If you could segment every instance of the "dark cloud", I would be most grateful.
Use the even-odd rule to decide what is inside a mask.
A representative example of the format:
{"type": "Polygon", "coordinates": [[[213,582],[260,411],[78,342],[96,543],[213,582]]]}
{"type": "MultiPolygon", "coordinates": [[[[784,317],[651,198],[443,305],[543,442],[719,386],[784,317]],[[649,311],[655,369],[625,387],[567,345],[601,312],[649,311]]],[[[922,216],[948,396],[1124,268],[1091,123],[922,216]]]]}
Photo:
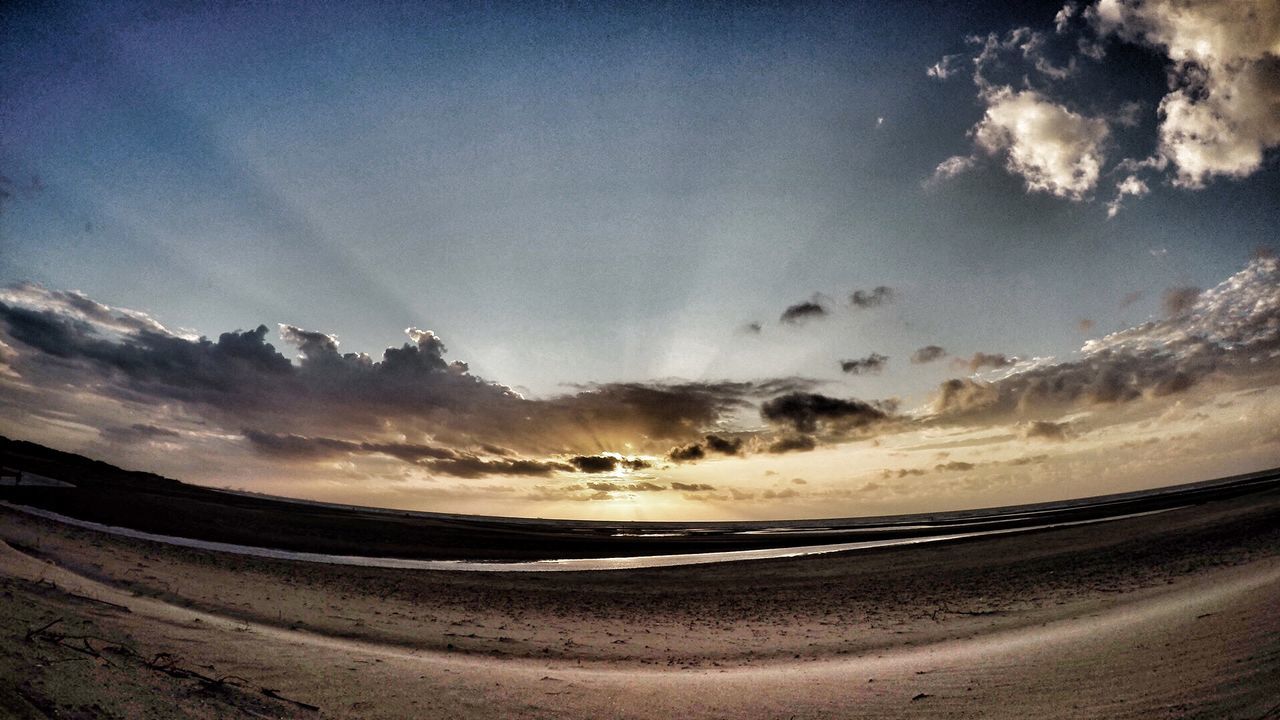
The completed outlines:
{"type": "Polygon", "coordinates": [[[618,465],[618,459],[610,456],[576,456],[569,459],[569,463],[579,471],[587,473],[600,473],[611,472],[617,469],[618,465]]]}
{"type": "Polygon", "coordinates": [[[700,444],[695,443],[672,448],[668,454],[668,458],[675,462],[688,462],[700,460],[706,457],[706,452],[700,444]]]}
{"type": "Polygon", "coordinates": [[[976,372],[984,368],[998,369],[1010,366],[1016,362],[1017,358],[1007,358],[1004,354],[977,352],[966,362],[966,364],[970,372],[976,372]]]}
{"type": "Polygon", "coordinates": [[[631,445],[653,453],[675,442],[695,442],[726,416],[777,393],[812,388],[815,382],[801,378],[782,378],[760,382],[620,383],[579,386],[574,393],[530,401],[506,387],[472,375],[464,363],[446,361],[444,343],[432,332],[409,328],[410,343],[387,349],[380,361],[358,353],[341,354],[333,337],[289,325],[281,327],[282,338],[299,349],[300,359],[293,363],[266,340],[267,326],[221,334],[216,341],[175,336],[148,319],[126,328],[121,312],[77,297],[27,290],[20,295],[38,308],[0,302],[0,338],[15,340],[17,356],[4,362],[24,362],[61,387],[84,386],[113,399],[157,407],[181,404],[211,423],[234,432],[246,426],[285,435],[369,438],[392,429],[399,434],[430,436],[443,445],[468,448],[497,443],[521,453],[549,454],[631,445]]]}
{"type": "Polygon", "coordinates": [[[943,358],[947,355],[947,351],[943,347],[936,345],[928,345],[918,349],[912,353],[910,360],[913,364],[921,364],[930,363],[943,358]]]}
{"type": "Polygon", "coordinates": [[[864,358],[840,360],[840,366],[843,372],[856,375],[867,374],[877,374],[881,373],[887,364],[889,357],[877,353],[873,353],[864,358]]]}
{"type": "Polygon", "coordinates": [[[885,412],[873,405],[859,400],[835,398],[819,394],[795,392],[770,399],[761,405],[761,416],[771,423],[788,425],[798,432],[809,433],[817,431],[819,423],[827,423],[844,428],[857,428],[864,427],[888,417],[885,412]]]}
{"type": "Polygon", "coordinates": [[[757,321],[752,321],[741,326],[740,331],[746,334],[757,335],[761,333],[763,328],[761,323],[757,321]]]}
{"type": "Polygon", "coordinates": [[[1162,305],[1167,315],[1172,316],[1183,315],[1193,308],[1196,302],[1200,297],[1202,292],[1200,288],[1189,286],[1182,286],[1166,289],[1162,299],[1162,305]]]}
{"type": "Polygon", "coordinates": [[[1067,440],[1068,423],[1060,423],[1038,420],[1030,423],[1022,430],[1023,439],[1040,439],[1060,442],[1067,440]]]}
{"type": "Polygon", "coordinates": [[[707,434],[700,443],[692,443],[674,447],[668,452],[667,457],[674,462],[691,462],[703,459],[712,452],[728,455],[737,455],[742,449],[744,443],[742,439],[737,437],[728,438],[712,434],[707,434]]]}
{"type": "Polygon", "coordinates": [[[812,319],[824,318],[828,313],[825,307],[816,301],[807,301],[787,307],[780,317],[780,322],[791,324],[797,324],[812,319]]]}
{"type": "Polygon", "coordinates": [[[972,463],[960,461],[950,461],[950,462],[939,464],[935,466],[935,470],[946,472],[947,471],[968,471],[973,469],[977,466],[972,463]]]}
{"type": "Polygon", "coordinates": [[[99,434],[105,441],[123,444],[131,444],[166,438],[176,438],[181,437],[180,433],[170,429],[142,423],[136,423],[129,426],[118,426],[101,429],[99,434]]]}
{"type": "Polygon", "coordinates": [[[409,443],[356,442],[332,438],[269,433],[246,428],[242,433],[254,449],[261,454],[288,460],[315,461],[350,455],[380,454],[436,472],[457,477],[470,478],[492,475],[544,476],[556,472],[571,472],[575,468],[560,462],[513,458],[485,459],[472,454],[432,446],[409,443]]]}
{"type": "Polygon", "coordinates": [[[735,455],[739,453],[743,446],[743,439],[735,437],[731,439],[713,434],[709,434],[704,437],[704,443],[707,450],[727,455],[735,455]]]}
{"type": "Polygon", "coordinates": [[[671,482],[671,489],[676,491],[691,492],[702,492],[713,491],[717,488],[709,484],[701,483],[693,483],[671,482]]]}
{"type": "Polygon", "coordinates": [[[812,436],[806,435],[790,435],[778,439],[767,446],[767,452],[775,454],[779,454],[791,452],[803,452],[810,451],[816,448],[816,441],[812,436]]]}
{"type": "Polygon", "coordinates": [[[858,290],[853,292],[850,296],[850,302],[853,307],[863,309],[875,308],[893,300],[894,292],[891,288],[884,286],[878,286],[869,291],[858,290]]]}

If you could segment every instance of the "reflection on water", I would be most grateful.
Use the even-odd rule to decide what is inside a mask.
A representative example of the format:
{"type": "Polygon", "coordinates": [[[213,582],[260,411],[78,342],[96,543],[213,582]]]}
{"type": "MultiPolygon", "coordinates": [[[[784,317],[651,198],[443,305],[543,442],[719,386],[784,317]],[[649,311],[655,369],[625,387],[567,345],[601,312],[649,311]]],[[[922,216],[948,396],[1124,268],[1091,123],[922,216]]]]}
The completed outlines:
{"type": "Polygon", "coordinates": [[[1099,523],[1166,512],[1175,507],[1108,517],[1031,526],[906,538],[875,540],[795,547],[667,555],[608,558],[581,558],[512,562],[487,562],[448,560],[423,560],[335,555],[290,551],[160,535],[72,518],[41,509],[0,501],[0,506],[66,524],[124,537],[190,548],[265,558],[361,567],[444,571],[519,572],[596,571],[656,568],[752,560],[788,558],[898,546],[929,544],[969,538],[1013,534],[1046,529],[1099,523]]]}

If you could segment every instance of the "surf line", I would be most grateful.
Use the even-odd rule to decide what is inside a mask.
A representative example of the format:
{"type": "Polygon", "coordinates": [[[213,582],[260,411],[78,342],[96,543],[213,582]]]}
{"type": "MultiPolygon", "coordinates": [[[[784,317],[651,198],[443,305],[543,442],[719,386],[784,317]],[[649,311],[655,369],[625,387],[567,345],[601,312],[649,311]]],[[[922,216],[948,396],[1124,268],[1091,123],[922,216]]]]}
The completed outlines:
{"type": "Polygon", "coordinates": [[[188,548],[261,558],[373,568],[443,571],[486,572],[552,572],[645,569],[755,560],[791,558],[881,548],[941,543],[965,539],[989,537],[1092,524],[1159,514],[1185,506],[1172,507],[1107,517],[1020,527],[906,538],[875,540],[808,546],[682,554],[601,558],[577,558],[508,562],[494,562],[455,560],[428,560],[324,554],[259,547],[156,534],[74,518],[38,508],[0,501],[0,507],[68,525],[122,537],[188,548]]]}

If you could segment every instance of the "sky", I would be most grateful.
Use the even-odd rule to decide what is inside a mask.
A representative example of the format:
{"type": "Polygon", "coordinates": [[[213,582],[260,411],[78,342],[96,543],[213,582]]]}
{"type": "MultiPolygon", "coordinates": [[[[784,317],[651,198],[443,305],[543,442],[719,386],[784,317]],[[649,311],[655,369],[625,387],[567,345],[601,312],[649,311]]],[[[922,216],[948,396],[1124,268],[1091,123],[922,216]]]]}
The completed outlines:
{"type": "Polygon", "coordinates": [[[207,485],[356,504],[500,515],[634,519],[721,519],[875,515],[1052,500],[1153,487],[1280,465],[1280,281],[1274,254],[1280,219],[1280,1],[1095,0],[1045,3],[619,3],[613,4],[27,3],[0,11],[0,433],[207,485]]]}

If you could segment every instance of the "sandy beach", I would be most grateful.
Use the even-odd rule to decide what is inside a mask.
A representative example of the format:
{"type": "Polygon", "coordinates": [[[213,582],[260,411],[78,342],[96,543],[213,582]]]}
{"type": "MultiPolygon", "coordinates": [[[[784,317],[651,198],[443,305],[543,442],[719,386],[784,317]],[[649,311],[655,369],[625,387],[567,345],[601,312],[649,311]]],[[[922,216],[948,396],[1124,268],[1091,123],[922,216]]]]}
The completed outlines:
{"type": "Polygon", "coordinates": [[[3,708],[14,717],[409,717],[1274,717],[1280,709],[1280,618],[1280,493],[1269,491],[1104,523],[926,546],[648,570],[548,573],[469,573],[346,567],[238,556],[112,536],[8,510],[0,516],[0,582],[4,583],[3,708]]]}

